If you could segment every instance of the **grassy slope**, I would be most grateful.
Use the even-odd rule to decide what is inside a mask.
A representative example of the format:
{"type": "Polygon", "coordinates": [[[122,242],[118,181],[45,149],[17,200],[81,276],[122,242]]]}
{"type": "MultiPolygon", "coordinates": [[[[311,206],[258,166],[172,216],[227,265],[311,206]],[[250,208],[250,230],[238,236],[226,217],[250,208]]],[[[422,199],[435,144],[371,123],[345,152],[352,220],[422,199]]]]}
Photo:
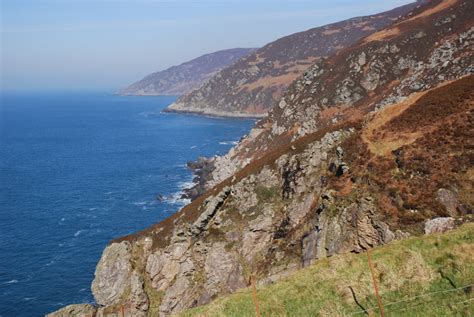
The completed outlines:
{"type": "MultiPolygon", "coordinates": [[[[376,272],[386,316],[474,316],[474,286],[457,289],[474,283],[474,224],[470,223],[446,234],[410,238],[373,249],[371,253],[376,272]]],[[[287,278],[269,286],[257,288],[261,316],[349,316],[378,315],[377,303],[373,290],[366,254],[344,254],[321,260],[287,278]],[[355,302],[353,292],[359,304],[355,302]]],[[[234,294],[219,298],[210,304],[181,313],[181,316],[255,316],[255,307],[252,300],[251,289],[245,289],[234,294]]]]}

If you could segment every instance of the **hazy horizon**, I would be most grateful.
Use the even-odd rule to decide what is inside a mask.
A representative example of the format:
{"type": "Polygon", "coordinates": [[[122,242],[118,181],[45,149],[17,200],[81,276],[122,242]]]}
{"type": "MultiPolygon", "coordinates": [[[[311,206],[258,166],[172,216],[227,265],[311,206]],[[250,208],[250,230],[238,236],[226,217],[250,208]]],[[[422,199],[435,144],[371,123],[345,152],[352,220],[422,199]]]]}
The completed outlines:
{"type": "Polygon", "coordinates": [[[83,0],[63,1],[57,0],[21,1],[6,0],[1,2],[1,90],[34,89],[117,89],[140,79],[146,75],[215,51],[239,47],[260,47],[280,37],[315,27],[357,16],[367,15],[388,10],[415,1],[405,0],[393,0],[381,2],[377,0],[362,0],[356,3],[349,0],[271,0],[244,1],[228,0],[224,1],[210,0],[199,1],[183,0],[141,0],[101,1],[83,0]]]}

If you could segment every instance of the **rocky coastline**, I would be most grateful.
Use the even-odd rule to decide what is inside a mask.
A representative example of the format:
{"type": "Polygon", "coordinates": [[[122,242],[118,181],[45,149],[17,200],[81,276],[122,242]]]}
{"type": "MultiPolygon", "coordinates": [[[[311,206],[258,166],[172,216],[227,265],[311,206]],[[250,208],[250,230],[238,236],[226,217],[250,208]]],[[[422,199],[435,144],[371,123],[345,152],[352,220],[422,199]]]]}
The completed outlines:
{"type": "MultiPolygon", "coordinates": [[[[317,61],[286,89],[284,94],[267,115],[226,155],[187,163],[194,173],[196,186],[184,193],[192,202],[164,221],[137,233],[113,240],[104,251],[96,270],[92,288],[98,307],[94,314],[105,316],[125,311],[125,316],[170,316],[211,302],[219,297],[249,286],[252,279],[257,279],[258,285],[269,285],[298,270],[335,255],[365,252],[370,249],[409,237],[442,233],[474,219],[474,205],[472,176],[474,104],[474,16],[474,2],[466,0],[436,0],[414,4],[408,13],[395,18],[383,29],[377,30],[349,48],[317,61]]],[[[71,310],[91,308],[74,306],[50,316],[69,316],[71,310]]]]}
{"type": "Polygon", "coordinates": [[[212,158],[201,157],[194,161],[189,161],[187,164],[188,169],[191,170],[194,176],[193,179],[194,187],[184,189],[181,198],[186,199],[194,200],[206,192],[207,189],[206,184],[211,178],[212,172],[215,168],[212,158]]]}

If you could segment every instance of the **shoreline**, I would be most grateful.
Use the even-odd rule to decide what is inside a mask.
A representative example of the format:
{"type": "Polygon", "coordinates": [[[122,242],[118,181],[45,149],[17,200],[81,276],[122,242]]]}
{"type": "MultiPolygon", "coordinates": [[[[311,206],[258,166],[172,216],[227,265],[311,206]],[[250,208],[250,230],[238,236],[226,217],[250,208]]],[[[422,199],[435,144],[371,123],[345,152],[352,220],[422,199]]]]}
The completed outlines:
{"type": "Polygon", "coordinates": [[[112,95],[123,97],[175,97],[177,98],[181,96],[180,94],[130,94],[124,93],[116,92],[112,95]]]}
{"type": "Polygon", "coordinates": [[[175,104],[174,103],[160,112],[165,113],[172,113],[192,115],[199,116],[203,116],[212,118],[216,118],[229,119],[229,118],[236,119],[248,119],[259,120],[267,117],[267,114],[255,114],[233,113],[229,113],[213,111],[189,110],[179,109],[175,109],[169,108],[175,104]]]}

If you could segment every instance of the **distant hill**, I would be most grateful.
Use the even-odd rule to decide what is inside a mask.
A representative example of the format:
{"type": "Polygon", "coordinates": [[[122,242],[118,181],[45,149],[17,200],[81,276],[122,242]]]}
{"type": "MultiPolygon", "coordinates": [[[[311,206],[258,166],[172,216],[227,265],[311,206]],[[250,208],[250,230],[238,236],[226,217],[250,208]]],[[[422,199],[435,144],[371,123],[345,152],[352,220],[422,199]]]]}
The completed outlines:
{"type": "Polygon", "coordinates": [[[262,117],[269,111],[282,96],[286,88],[309,67],[316,62],[354,44],[362,38],[375,32],[393,23],[401,16],[408,12],[417,4],[409,4],[389,11],[369,16],[359,17],[293,34],[279,39],[261,48],[212,77],[208,82],[199,89],[181,97],[178,101],[169,107],[166,111],[181,112],[190,112],[207,115],[244,117],[249,116],[262,117]]]}
{"type": "Polygon", "coordinates": [[[224,50],[208,54],[202,56],[177,66],[173,66],[165,70],[153,73],[147,76],[141,80],[125,88],[121,89],[118,93],[121,95],[180,95],[188,93],[201,86],[211,77],[224,68],[231,65],[241,58],[249,54],[255,50],[254,48],[236,48],[232,49],[224,50]]]}

